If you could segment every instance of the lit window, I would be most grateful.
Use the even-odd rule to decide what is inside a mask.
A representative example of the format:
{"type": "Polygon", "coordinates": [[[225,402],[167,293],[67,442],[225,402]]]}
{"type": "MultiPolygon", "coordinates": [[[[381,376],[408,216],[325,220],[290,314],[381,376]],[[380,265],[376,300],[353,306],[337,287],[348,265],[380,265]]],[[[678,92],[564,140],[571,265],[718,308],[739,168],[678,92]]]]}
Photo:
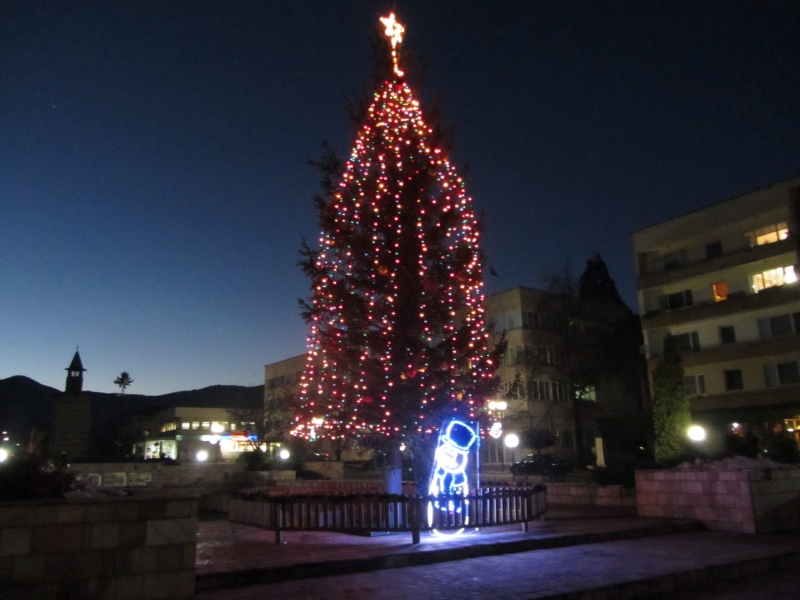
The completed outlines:
{"type": "Polygon", "coordinates": [[[186,422],[182,422],[181,425],[181,429],[186,430],[190,429],[190,423],[186,422]]]}
{"type": "Polygon", "coordinates": [[[209,429],[210,427],[210,422],[202,422],[202,428],[205,429],[209,429]]]}
{"type": "Polygon", "coordinates": [[[754,294],[768,288],[781,286],[787,283],[795,283],[797,280],[793,265],[782,267],[750,275],[751,284],[754,294]]]}
{"type": "Polygon", "coordinates": [[[786,222],[781,222],[760,228],[746,234],[751,246],[756,246],[773,243],[787,239],[789,234],[788,227],[786,222]]]}
{"type": "Polygon", "coordinates": [[[713,298],[715,302],[723,301],[727,299],[729,294],[729,290],[727,282],[721,282],[712,285],[713,298]]]}
{"type": "Polygon", "coordinates": [[[200,423],[198,422],[192,422],[192,427],[190,427],[194,430],[198,429],[200,427],[200,423]]]}

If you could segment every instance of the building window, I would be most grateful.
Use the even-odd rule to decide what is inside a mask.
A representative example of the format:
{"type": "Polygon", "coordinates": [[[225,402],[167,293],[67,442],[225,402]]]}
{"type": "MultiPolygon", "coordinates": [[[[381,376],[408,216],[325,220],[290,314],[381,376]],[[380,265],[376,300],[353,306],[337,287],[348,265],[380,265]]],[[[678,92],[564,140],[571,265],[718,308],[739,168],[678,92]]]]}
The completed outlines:
{"type": "Polygon", "coordinates": [[[772,364],[764,365],[766,384],[769,387],[774,387],[780,385],[788,385],[800,383],[800,365],[797,361],[785,362],[787,363],[772,364]]]}
{"type": "Polygon", "coordinates": [[[714,301],[717,302],[723,301],[727,299],[729,294],[729,290],[727,282],[720,282],[712,285],[712,293],[714,301]]]}
{"type": "Polygon", "coordinates": [[[711,243],[706,244],[706,258],[710,259],[715,258],[722,256],[722,241],[716,241],[711,243]]]}
{"type": "Polygon", "coordinates": [[[660,297],[661,310],[673,310],[694,305],[693,304],[693,298],[691,290],[685,290],[683,291],[666,295],[660,297]]]}
{"type": "Polygon", "coordinates": [[[688,264],[688,255],[686,250],[682,250],[674,252],[662,256],[663,271],[669,271],[677,269],[683,264],[688,264]]]}
{"type": "Polygon", "coordinates": [[[757,320],[759,335],[761,340],[768,340],[777,337],[792,335],[800,331],[800,313],[795,313],[791,314],[783,315],[767,318],[761,318],[757,320]]]}
{"type": "Polygon", "coordinates": [[[200,427],[200,423],[198,422],[192,422],[192,424],[191,428],[194,430],[198,429],[200,427]]]}
{"type": "Polygon", "coordinates": [[[756,246],[773,243],[787,239],[789,234],[788,227],[786,222],[779,222],[781,223],[772,224],[768,226],[757,229],[753,232],[749,232],[745,234],[751,246],[756,246]]]}
{"type": "Polygon", "coordinates": [[[785,284],[795,283],[797,280],[793,265],[781,267],[758,273],[752,274],[750,277],[751,287],[754,293],[757,293],[768,288],[781,286],[785,284]]]}
{"type": "Polygon", "coordinates": [[[699,337],[698,332],[692,332],[683,334],[672,336],[678,347],[679,351],[683,352],[696,351],[700,350],[699,337]]]}
{"type": "Polygon", "coordinates": [[[521,312],[517,310],[504,313],[496,317],[494,321],[494,329],[495,333],[500,333],[502,332],[520,328],[522,325],[521,312]]]}
{"type": "Polygon", "coordinates": [[[684,378],[687,394],[691,396],[704,395],[706,391],[704,375],[691,375],[684,378]]]}
{"type": "Polygon", "coordinates": [[[530,345],[518,345],[509,348],[509,364],[527,364],[533,362],[534,358],[533,353],[533,347],[530,345]]]}
{"type": "Polygon", "coordinates": [[[550,381],[536,380],[528,380],[527,387],[528,397],[537,400],[552,400],[550,381]]]}
{"type": "Polygon", "coordinates": [[[583,391],[581,395],[582,400],[595,402],[597,401],[596,394],[596,388],[593,386],[587,386],[583,391]]]}
{"type": "Polygon", "coordinates": [[[202,422],[202,428],[205,429],[209,429],[210,427],[210,422],[202,422]]]}
{"type": "Polygon", "coordinates": [[[538,347],[537,350],[538,360],[540,364],[547,365],[559,365],[558,354],[555,348],[547,347],[538,347]]]}
{"type": "Polygon", "coordinates": [[[186,422],[182,422],[181,425],[181,429],[185,430],[189,430],[190,428],[190,423],[186,422]]]}
{"type": "Polygon", "coordinates": [[[719,331],[721,344],[731,344],[736,342],[735,327],[733,326],[724,326],[719,328],[719,331]]]}
{"type": "Polygon", "coordinates": [[[724,370],[724,374],[726,389],[727,391],[740,390],[744,388],[743,383],[742,371],[739,368],[734,370],[724,370]]]}

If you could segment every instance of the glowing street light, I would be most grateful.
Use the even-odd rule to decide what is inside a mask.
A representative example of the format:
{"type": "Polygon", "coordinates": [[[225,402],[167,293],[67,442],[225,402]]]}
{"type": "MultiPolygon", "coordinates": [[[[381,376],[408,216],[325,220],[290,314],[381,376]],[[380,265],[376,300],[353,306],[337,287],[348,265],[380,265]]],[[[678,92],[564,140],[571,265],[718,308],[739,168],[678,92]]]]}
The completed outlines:
{"type": "Polygon", "coordinates": [[[505,446],[511,449],[518,447],[520,440],[518,434],[510,433],[505,436],[504,442],[505,446]]]}
{"type": "Polygon", "coordinates": [[[208,458],[209,457],[208,452],[204,450],[201,450],[196,453],[196,460],[199,462],[205,462],[208,458]]]}
{"type": "Polygon", "coordinates": [[[502,400],[498,401],[493,400],[488,402],[488,406],[489,410],[494,411],[505,411],[508,406],[507,402],[502,400]]]}
{"type": "Polygon", "coordinates": [[[706,432],[704,428],[698,425],[693,425],[687,429],[687,435],[691,441],[696,442],[703,442],[706,438],[706,432]]]}
{"type": "Polygon", "coordinates": [[[279,451],[279,458],[282,460],[288,460],[290,456],[290,451],[284,448],[279,451]]]}
{"type": "Polygon", "coordinates": [[[8,459],[9,453],[4,449],[0,448],[0,463],[4,462],[8,459]]]}

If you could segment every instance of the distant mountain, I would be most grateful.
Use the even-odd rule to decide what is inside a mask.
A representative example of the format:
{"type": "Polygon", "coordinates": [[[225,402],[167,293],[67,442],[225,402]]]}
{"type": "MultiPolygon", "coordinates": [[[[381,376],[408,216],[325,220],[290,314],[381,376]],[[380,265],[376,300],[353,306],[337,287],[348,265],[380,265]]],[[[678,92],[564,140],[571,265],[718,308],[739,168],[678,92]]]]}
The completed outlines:
{"type": "MultiPolygon", "coordinates": [[[[130,394],[123,395],[85,391],[92,400],[92,427],[94,435],[102,437],[115,430],[133,414],[145,411],[153,413],[175,406],[188,406],[226,408],[247,408],[259,406],[263,400],[264,386],[249,387],[225,385],[217,385],[195,390],[183,391],[157,396],[130,394]]],[[[41,384],[25,376],[13,376],[5,379],[0,379],[0,431],[9,431],[13,440],[26,442],[32,427],[48,429],[51,424],[54,399],[61,391],[41,384]]]]}

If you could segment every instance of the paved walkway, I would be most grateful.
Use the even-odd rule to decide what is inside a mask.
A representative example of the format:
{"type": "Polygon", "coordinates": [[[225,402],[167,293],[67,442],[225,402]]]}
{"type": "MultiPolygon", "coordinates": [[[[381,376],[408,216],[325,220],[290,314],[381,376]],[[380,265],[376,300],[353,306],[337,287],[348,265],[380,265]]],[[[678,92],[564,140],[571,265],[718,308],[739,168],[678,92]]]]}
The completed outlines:
{"type": "MultiPolygon", "coordinates": [[[[402,599],[493,598],[501,600],[603,598],[641,597],[659,592],[668,592],[705,582],[709,584],[775,570],[797,573],[800,566],[800,535],[760,536],[701,532],[679,534],[484,557],[437,564],[344,575],[340,575],[198,593],[196,600],[251,600],[277,598],[284,600],[360,599],[398,600],[402,599]]],[[[738,596],[703,596],[692,594],[675,597],[739,600],[738,596]]],[[[772,594],[771,600],[786,597],[772,594]]]]}
{"type": "Polygon", "coordinates": [[[484,598],[489,597],[511,600],[526,598],[559,600],[632,598],[667,592],[675,600],[778,600],[798,597],[795,572],[800,571],[800,535],[759,536],[692,531],[692,524],[634,517],[630,510],[551,506],[545,521],[532,523],[528,534],[513,527],[487,529],[461,538],[439,539],[424,534],[420,545],[411,545],[410,535],[401,534],[371,538],[328,533],[294,532],[284,533],[284,544],[274,544],[274,533],[218,520],[200,522],[197,559],[198,589],[197,600],[254,600],[263,598],[316,599],[484,598]],[[754,577],[772,573],[762,581],[737,581],[741,577],[754,577]],[[678,529],[684,533],[643,537],[678,529]],[[774,573],[792,572],[792,580],[774,573]],[[251,585],[259,581],[278,581],[270,584],[251,585]]]}

